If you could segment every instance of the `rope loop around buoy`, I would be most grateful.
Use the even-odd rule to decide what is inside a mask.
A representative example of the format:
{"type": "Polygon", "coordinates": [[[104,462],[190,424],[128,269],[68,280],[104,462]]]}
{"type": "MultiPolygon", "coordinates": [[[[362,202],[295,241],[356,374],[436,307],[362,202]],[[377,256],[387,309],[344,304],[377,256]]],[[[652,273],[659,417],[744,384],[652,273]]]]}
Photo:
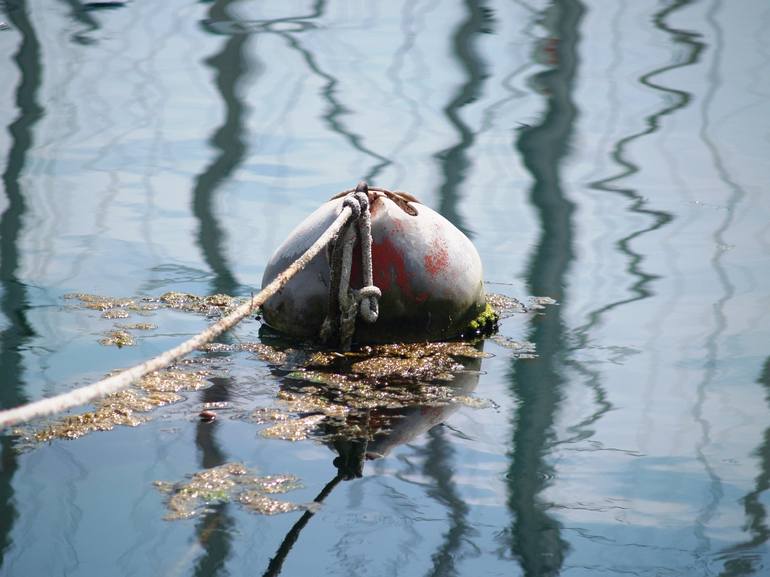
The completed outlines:
{"type": "Polygon", "coordinates": [[[380,289],[373,284],[371,218],[369,207],[368,186],[365,182],[360,182],[355,190],[344,197],[343,206],[351,209],[352,215],[337,242],[341,243],[341,254],[337,246],[333,252],[331,263],[330,307],[323,331],[327,343],[334,339],[332,327],[338,326],[338,345],[343,350],[349,350],[355,330],[355,320],[358,315],[366,322],[373,323],[379,318],[379,299],[381,295],[380,289]],[[356,242],[356,232],[361,245],[361,266],[363,287],[359,289],[351,289],[350,284],[354,246],[356,242]],[[333,317],[339,314],[336,324],[333,317]]]}
{"type": "Polygon", "coordinates": [[[153,358],[89,385],[77,388],[71,391],[6,410],[0,411],[0,429],[64,411],[90,402],[128,387],[150,373],[164,368],[205,344],[210,342],[248,316],[280,290],[317,255],[333,242],[348,239],[341,253],[347,265],[342,267],[346,272],[344,298],[340,299],[340,309],[345,303],[346,340],[349,348],[357,313],[368,322],[375,322],[378,315],[378,299],[381,291],[373,284],[371,260],[371,225],[367,183],[360,183],[355,190],[342,193],[347,197],[338,216],[318,239],[296,260],[255,296],[209,327],[177,346],[153,358]],[[362,240],[363,288],[356,291],[350,290],[349,285],[353,248],[356,238],[356,229],[362,240]],[[358,222],[357,228],[351,225],[358,222]]]}

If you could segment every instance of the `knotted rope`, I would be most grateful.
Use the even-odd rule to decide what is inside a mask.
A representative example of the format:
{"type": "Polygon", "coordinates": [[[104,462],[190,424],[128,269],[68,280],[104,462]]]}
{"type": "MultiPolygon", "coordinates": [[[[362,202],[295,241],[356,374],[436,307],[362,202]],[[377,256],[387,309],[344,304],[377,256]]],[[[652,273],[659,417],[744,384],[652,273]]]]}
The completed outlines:
{"type": "Polygon", "coordinates": [[[324,342],[331,343],[336,340],[339,347],[347,352],[350,348],[355,327],[355,320],[357,315],[369,323],[375,323],[378,317],[378,300],[381,295],[380,289],[373,284],[372,255],[371,217],[369,208],[368,185],[362,181],[354,191],[346,196],[342,206],[351,209],[353,215],[335,245],[332,255],[331,262],[329,311],[322,328],[321,335],[324,342]],[[351,289],[350,282],[354,247],[357,239],[356,235],[360,241],[361,249],[361,265],[363,285],[361,289],[351,289]],[[335,340],[335,327],[338,327],[338,336],[335,340]],[[354,221],[359,225],[356,229],[354,221]]]}
{"type": "MultiPolygon", "coordinates": [[[[367,306],[361,307],[361,316],[373,323],[377,316],[377,298],[380,292],[372,283],[371,256],[371,225],[369,215],[366,183],[361,183],[351,196],[357,200],[349,202],[347,198],[340,213],[333,222],[305,253],[301,256],[261,291],[229,314],[185,342],[145,362],[89,385],[58,395],[0,412],[0,429],[90,403],[97,399],[126,388],[143,377],[167,366],[217,337],[251,314],[269,298],[280,290],[318,254],[344,231],[346,236],[350,233],[355,241],[352,224],[353,216],[359,224],[358,230],[368,249],[362,250],[364,263],[364,287],[351,297],[356,304],[363,299],[367,299],[367,306]]],[[[344,292],[347,300],[353,247],[351,243],[347,260],[347,279],[344,292]]]]}

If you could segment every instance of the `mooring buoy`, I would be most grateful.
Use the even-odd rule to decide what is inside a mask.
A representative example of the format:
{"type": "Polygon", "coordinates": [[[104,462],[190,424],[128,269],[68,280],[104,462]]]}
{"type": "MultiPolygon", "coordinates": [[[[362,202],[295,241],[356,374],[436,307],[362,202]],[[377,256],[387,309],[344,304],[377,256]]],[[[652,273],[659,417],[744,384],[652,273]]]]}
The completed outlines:
{"type": "MultiPolygon", "coordinates": [[[[356,191],[366,195],[371,223],[371,282],[380,292],[376,322],[356,322],[352,340],[357,343],[407,342],[450,339],[462,333],[486,308],[481,259],[472,242],[448,220],[406,193],[395,193],[381,188],[369,188],[362,182],[356,191]]],[[[341,232],[331,247],[317,256],[262,307],[264,321],[272,328],[291,337],[321,341],[330,319],[335,317],[339,303],[336,293],[339,283],[334,271],[336,247],[343,241],[341,232]]],[[[295,228],[270,258],[265,270],[262,283],[263,288],[318,239],[342,211],[346,200],[354,192],[348,191],[324,203],[295,228]]],[[[349,275],[349,286],[353,292],[365,285],[362,271],[361,236],[357,233],[349,275]]]]}

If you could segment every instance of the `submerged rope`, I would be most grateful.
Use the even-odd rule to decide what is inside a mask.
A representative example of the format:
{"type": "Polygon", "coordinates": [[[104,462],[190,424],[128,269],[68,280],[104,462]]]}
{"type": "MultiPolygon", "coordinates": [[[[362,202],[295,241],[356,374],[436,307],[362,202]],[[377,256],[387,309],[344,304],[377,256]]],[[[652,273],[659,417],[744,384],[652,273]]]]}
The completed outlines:
{"type": "MultiPolygon", "coordinates": [[[[167,366],[217,337],[251,314],[269,298],[282,289],[293,276],[299,272],[332,241],[339,236],[340,232],[352,218],[365,212],[368,223],[368,198],[363,194],[366,199],[366,211],[355,202],[357,210],[352,208],[353,204],[346,201],[337,217],[322,235],[312,244],[310,248],[261,291],[247,302],[242,304],[232,312],[193,337],[173,348],[145,362],[89,385],[58,395],[0,412],[0,429],[64,411],[68,409],[87,404],[92,401],[123,389],[149,374],[167,366]]],[[[371,286],[371,266],[370,264],[368,281],[365,273],[364,281],[371,286]]],[[[373,306],[376,316],[376,299],[373,306]]],[[[354,230],[351,225],[346,231],[354,230]]],[[[369,232],[369,244],[372,236],[369,232]]]]}

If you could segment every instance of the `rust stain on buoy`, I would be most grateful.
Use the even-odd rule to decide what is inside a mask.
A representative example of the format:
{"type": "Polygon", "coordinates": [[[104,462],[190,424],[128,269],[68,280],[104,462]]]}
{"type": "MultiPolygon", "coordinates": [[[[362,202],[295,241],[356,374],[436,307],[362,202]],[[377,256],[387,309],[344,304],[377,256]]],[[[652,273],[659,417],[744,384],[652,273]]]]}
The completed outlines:
{"type": "Polygon", "coordinates": [[[444,271],[449,263],[449,255],[446,242],[437,236],[431,243],[431,252],[423,257],[426,271],[434,278],[439,274],[444,271]]]}
{"type": "MultiPolygon", "coordinates": [[[[353,339],[360,344],[446,340],[458,336],[484,309],[486,303],[480,256],[469,239],[440,214],[424,205],[413,205],[413,197],[404,193],[383,192],[373,198],[374,189],[370,187],[372,284],[380,290],[379,317],[375,323],[357,322],[353,339]]],[[[290,336],[311,339],[317,338],[331,306],[331,252],[327,251],[313,259],[309,265],[263,306],[263,319],[271,327],[290,336]]],[[[267,264],[263,278],[263,286],[272,281],[316,240],[344,208],[341,194],[332,201],[325,203],[298,225],[276,251],[267,264]]],[[[361,241],[355,243],[349,276],[351,289],[362,289],[361,258],[361,241]]]]}

